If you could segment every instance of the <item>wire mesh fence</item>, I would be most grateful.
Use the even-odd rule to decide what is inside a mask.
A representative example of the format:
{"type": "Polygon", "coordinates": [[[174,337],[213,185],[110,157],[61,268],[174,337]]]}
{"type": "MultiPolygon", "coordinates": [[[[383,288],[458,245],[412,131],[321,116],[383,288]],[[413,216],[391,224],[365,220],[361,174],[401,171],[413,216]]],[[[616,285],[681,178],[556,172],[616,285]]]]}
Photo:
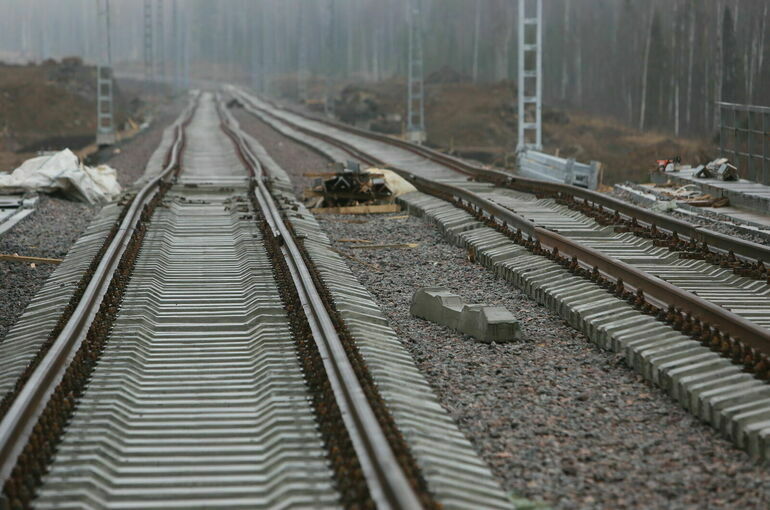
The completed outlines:
{"type": "Polygon", "coordinates": [[[722,156],[730,159],[739,169],[740,177],[763,184],[770,185],[770,154],[768,154],[770,131],[770,108],[751,105],[745,105],[723,102],[719,102],[720,114],[720,152],[722,156]]]}

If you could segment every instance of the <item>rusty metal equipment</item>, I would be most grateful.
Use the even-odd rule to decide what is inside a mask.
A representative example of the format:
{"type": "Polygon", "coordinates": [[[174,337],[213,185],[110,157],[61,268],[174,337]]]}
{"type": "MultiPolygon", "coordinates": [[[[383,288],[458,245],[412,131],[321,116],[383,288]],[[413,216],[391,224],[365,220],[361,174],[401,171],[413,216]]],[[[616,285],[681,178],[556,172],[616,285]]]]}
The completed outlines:
{"type": "Polygon", "coordinates": [[[383,174],[362,171],[358,163],[352,161],[338,162],[333,165],[334,173],[322,174],[322,178],[317,180],[314,187],[305,194],[313,200],[316,207],[335,207],[357,205],[363,203],[373,203],[390,199],[394,193],[387,184],[383,174]]]}

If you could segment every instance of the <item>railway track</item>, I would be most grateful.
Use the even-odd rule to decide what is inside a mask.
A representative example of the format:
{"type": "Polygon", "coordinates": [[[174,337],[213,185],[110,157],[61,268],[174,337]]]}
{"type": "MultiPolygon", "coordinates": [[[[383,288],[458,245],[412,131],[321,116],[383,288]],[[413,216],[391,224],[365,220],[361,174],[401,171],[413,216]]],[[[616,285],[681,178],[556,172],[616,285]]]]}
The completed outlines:
{"type": "Polygon", "coordinates": [[[229,92],[235,95],[249,111],[287,135],[336,160],[341,151],[366,163],[391,168],[412,182],[423,194],[408,195],[401,200],[414,214],[425,215],[435,222],[450,240],[468,249],[480,261],[558,312],[602,346],[625,353],[629,363],[669,391],[684,406],[711,423],[756,458],[767,458],[770,446],[770,389],[767,385],[770,348],[770,282],[764,260],[770,260],[768,247],[718,234],[584,189],[520,178],[476,166],[429,149],[290,111],[231,88],[229,92]]]}
{"type": "Polygon", "coordinates": [[[309,238],[322,243],[315,225],[299,218],[284,219],[295,208],[281,190],[290,188],[281,170],[245,136],[217,96],[207,93],[197,97],[173,128],[163,172],[149,179],[120,212],[115,206],[78,251],[80,264],[71,263],[53,283],[80,287],[70,295],[71,313],[56,319],[46,293],[27,315],[31,324],[39,311],[52,316],[31,336],[24,324],[0,345],[0,356],[11,356],[15,338],[27,339],[27,352],[0,381],[8,403],[0,423],[0,474],[4,480],[2,508],[273,508],[284,507],[471,508],[480,501],[487,507],[506,508],[511,504],[435,400],[429,388],[377,317],[376,304],[368,304],[353,278],[333,275],[340,262],[323,252],[323,245],[308,249],[309,238]],[[411,389],[394,389],[398,378],[409,377],[411,389]],[[356,309],[356,321],[349,321],[347,301],[356,309]],[[409,401],[405,430],[400,406],[409,401]],[[356,344],[362,328],[371,344],[356,344]],[[360,321],[364,312],[374,323],[360,321]]]}

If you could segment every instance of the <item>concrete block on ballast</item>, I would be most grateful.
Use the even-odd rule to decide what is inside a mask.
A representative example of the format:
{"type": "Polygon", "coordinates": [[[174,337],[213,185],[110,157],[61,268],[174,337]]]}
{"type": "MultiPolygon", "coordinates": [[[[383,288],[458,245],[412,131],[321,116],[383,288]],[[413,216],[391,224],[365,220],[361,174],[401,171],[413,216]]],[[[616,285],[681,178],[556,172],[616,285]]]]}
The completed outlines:
{"type": "Polygon", "coordinates": [[[500,343],[515,341],[521,338],[521,329],[518,322],[509,310],[503,307],[480,304],[465,304],[460,297],[452,293],[447,288],[420,288],[414,293],[410,310],[413,315],[459,331],[485,343],[495,342],[500,343]]]}
{"type": "Polygon", "coordinates": [[[509,342],[520,339],[521,335],[520,325],[509,310],[500,306],[491,306],[480,304],[465,304],[460,317],[460,331],[473,337],[482,342],[488,343],[495,342],[500,343],[509,342]]]}
{"type": "Polygon", "coordinates": [[[462,299],[445,288],[436,287],[434,288],[422,288],[417,290],[413,296],[410,311],[415,316],[455,329],[459,329],[460,318],[464,305],[462,299]]]}

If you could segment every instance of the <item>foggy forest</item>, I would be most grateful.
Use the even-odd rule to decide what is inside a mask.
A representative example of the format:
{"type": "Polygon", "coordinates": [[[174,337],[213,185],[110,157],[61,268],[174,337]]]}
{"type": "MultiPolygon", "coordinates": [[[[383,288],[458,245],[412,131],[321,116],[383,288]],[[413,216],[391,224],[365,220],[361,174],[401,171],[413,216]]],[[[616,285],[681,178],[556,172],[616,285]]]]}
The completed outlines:
{"type": "MultiPolygon", "coordinates": [[[[544,3],[544,101],[550,105],[568,106],[610,116],[642,130],[652,128],[678,134],[710,134],[717,128],[716,100],[759,104],[770,88],[770,66],[766,63],[768,3],[762,0],[655,0],[642,2],[627,0],[549,0],[544,3]]],[[[408,6],[407,0],[260,0],[177,0],[164,2],[163,47],[169,63],[185,49],[191,62],[218,62],[222,79],[252,83],[262,90],[270,87],[272,77],[297,71],[304,64],[313,76],[375,81],[405,74],[408,6]]],[[[426,73],[447,66],[479,83],[516,79],[517,2],[509,0],[423,0],[414,3],[421,11],[426,73]]],[[[79,54],[92,61],[96,53],[96,11],[93,0],[0,0],[0,9],[17,15],[0,17],[0,54],[33,61],[79,54]]],[[[132,0],[112,0],[113,56],[116,66],[142,60],[143,3],[132,0]]]]}

